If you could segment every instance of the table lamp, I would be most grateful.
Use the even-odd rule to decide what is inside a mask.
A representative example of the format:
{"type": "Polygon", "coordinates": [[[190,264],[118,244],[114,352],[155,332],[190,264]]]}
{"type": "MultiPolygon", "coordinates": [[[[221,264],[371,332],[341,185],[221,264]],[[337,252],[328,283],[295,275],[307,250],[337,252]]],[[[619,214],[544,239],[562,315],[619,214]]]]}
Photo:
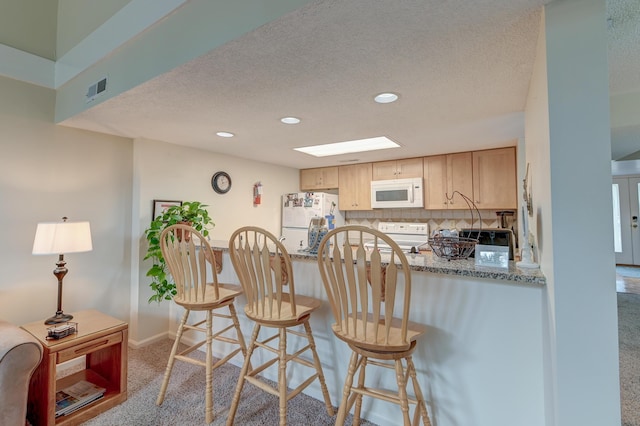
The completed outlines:
{"type": "Polygon", "coordinates": [[[45,324],[54,324],[66,322],[72,319],[72,315],[64,314],[62,307],[62,285],[64,276],[67,274],[68,270],[65,266],[64,253],[71,253],[91,251],[92,247],[91,235],[89,222],[67,222],[67,217],[63,217],[61,222],[52,222],[38,223],[34,240],[32,254],[37,255],[44,255],[57,254],[59,258],[53,273],[58,280],[58,288],[57,309],[56,314],[45,321],[45,324]]]}

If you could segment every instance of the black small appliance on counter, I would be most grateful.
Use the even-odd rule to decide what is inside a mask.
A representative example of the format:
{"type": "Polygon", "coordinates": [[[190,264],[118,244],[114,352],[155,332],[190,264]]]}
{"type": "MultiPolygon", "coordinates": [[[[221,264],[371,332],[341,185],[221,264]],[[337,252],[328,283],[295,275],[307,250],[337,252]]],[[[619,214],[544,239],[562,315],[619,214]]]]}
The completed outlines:
{"type": "MultiPolygon", "coordinates": [[[[515,242],[514,233],[509,229],[495,228],[481,229],[481,230],[469,228],[467,229],[461,229],[459,236],[461,237],[477,239],[479,240],[478,244],[487,245],[504,246],[509,247],[509,260],[514,260],[515,242]]],[[[470,257],[475,257],[473,252],[470,257]]]]}

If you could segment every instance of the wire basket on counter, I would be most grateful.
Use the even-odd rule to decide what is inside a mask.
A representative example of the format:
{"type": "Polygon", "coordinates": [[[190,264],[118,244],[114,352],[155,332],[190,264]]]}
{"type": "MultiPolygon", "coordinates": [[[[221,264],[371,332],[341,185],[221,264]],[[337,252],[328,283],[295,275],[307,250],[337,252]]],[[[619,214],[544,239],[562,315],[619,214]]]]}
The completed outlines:
{"type": "Polygon", "coordinates": [[[454,191],[450,198],[447,194],[447,199],[451,200],[456,193],[462,197],[468,205],[471,215],[472,229],[474,222],[474,209],[477,214],[479,225],[476,238],[472,238],[470,233],[469,237],[449,236],[444,236],[441,234],[437,234],[427,240],[429,245],[436,256],[449,260],[466,259],[474,252],[475,248],[478,243],[482,224],[481,220],[480,213],[473,201],[458,191],[454,191]]]}

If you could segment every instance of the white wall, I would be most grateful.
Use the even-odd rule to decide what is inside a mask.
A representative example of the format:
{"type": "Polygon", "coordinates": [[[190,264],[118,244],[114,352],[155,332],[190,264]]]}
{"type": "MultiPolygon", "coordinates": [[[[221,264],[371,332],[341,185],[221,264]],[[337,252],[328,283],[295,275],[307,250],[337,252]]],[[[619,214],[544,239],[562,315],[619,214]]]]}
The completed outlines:
{"type": "Polygon", "coordinates": [[[640,90],[632,93],[627,93],[611,96],[610,101],[611,105],[612,159],[617,160],[623,159],[630,160],[640,158],[639,150],[640,146],[638,142],[638,131],[640,128],[640,90]]]}
{"type": "Polygon", "coordinates": [[[0,170],[0,219],[5,242],[0,249],[4,272],[0,288],[0,317],[17,324],[43,319],[54,314],[56,309],[57,282],[52,273],[57,256],[32,256],[31,251],[36,224],[41,221],[55,221],[66,215],[72,220],[90,220],[95,250],[87,253],[70,254],[65,257],[69,271],[64,280],[63,308],[66,312],[94,308],[130,322],[130,335],[134,343],[160,335],[165,336],[170,326],[169,315],[170,303],[148,304],[150,293],[146,273],[148,265],[140,260],[146,249],[144,230],[151,220],[152,199],[198,200],[210,205],[209,211],[216,225],[211,234],[214,239],[227,239],[237,227],[248,224],[262,226],[279,235],[280,224],[280,197],[282,193],[297,191],[300,179],[297,170],[230,157],[155,141],[127,139],[53,125],[55,94],[52,90],[0,77],[0,123],[3,166],[0,170]],[[232,177],[232,190],[224,195],[217,194],[211,189],[210,178],[218,170],[226,170],[232,177]],[[253,207],[252,187],[258,180],[263,184],[264,192],[261,206],[253,207]]]}
{"type": "Polygon", "coordinates": [[[551,284],[553,265],[553,248],[552,244],[546,245],[546,241],[550,241],[551,227],[545,227],[542,218],[551,218],[549,160],[549,116],[546,66],[547,68],[546,53],[545,16],[543,12],[540,24],[541,28],[537,45],[536,57],[525,108],[526,125],[525,130],[525,164],[529,162],[530,168],[529,176],[534,215],[529,221],[530,230],[535,239],[534,245],[539,249],[535,254],[543,272],[547,278],[547,287],[543,292],[544,296],[542,320],[543,324],[545,348],[543,353],[545,388],[545,411],[546,425],[553,425],[554,389],[554,383],[550,352],[551,333],[549,316],[553,311],[546,306],[554,301],[549,299],[548,289],[551,284]]]}
{"type": "Polygon", "coordinates": [[[2,164],[0,171],[0,224],[3,243],[0,247],[3,275],[0,285],[0,317],[17,325],[46,318],[55,313],[57,301],[57,281],[53,274],[57,256],[32,256],[31,251],[37,223],[43,221],[55,221],[66,215],[72,220],[90,220],[94,247],[92,252],[65,255],[69,271],[64,280],[63,308],[66,312],[94,308],[124,320],[128,320],[129,310],[131,202],[131,140],[53,125],[55,91],[0,77],[0,116],[2,164]]]}
{"type": "Polygon", "coordinates": [[[164,302],[160,305],[147,303],[150,296],[149,279],[145,275],[150,263],[141,261],[146,251],[145,229],[151,220],[153,199],[189,201],[200,201],[208,205],[208,211],[215,224],[209,237],[219,240],[228,240],[234,230],[243,225],[261,226],[279,236],[281,219],[280,198],[283,193],[297,191],[299,187],[299,174],[298,170],[178,146],[158,141],[139,139],[134,141],[134,202],[138,211],[132,229],[132,234],[139,237],[133,241],[140,246],[132,248],[132,265],[141,264],[138,276],[132,278],[132,310],[139,313],[132,312],[131,339],[138,344],[166,333],[169,319],[167,312],[171,303],[164,302]],[[231,175],[232,189],[225,195],[215,193],[211,186],[211,176],[220,169],[231,175]],[[253,207],[253,184],[259,181],[263,184],[262,205],[253,207]]]}
{"type": "Polygon", "coordinates": [[[620,424],[616,295],[611,226],[594,227],[594,223],[611,224],[612,209],[611,204],[610,138],[605,6],[604,0],[559,0],[546,5],[535,69],[526,106],[526,156],[532,167],[534,212],[532,226],[538,239],[541,267],[547,279],[546,309],[545,364],[547,425],[584,424],[620,424]]]}
{"type": "Polygon", "coordinates": [[[55,46],[56,57],[59,58],[64,55],[81,41],[88,36],[123,7],[132,0],[111,0],[106,2],[99,0],[58,0],[57,23],[57,34],[55,46]]]}

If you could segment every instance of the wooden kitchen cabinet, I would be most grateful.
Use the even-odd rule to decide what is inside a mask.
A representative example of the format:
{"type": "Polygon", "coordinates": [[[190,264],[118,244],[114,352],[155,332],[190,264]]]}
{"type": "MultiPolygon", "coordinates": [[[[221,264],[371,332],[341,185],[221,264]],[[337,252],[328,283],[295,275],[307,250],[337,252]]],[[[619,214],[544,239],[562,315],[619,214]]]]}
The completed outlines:
{"type": "Polygon", "coordinates": [[[478,209],[517,209],[517,186],[516,163],[516,151],[514,147],[503,148],[473,152],[473,199],[478,209]]]}
{"type": "Polygon", "coordinates": [[[372,163],[364,163],[339,167],[339,210],[371,210],[371,195],[372,163]]]}
{"type": "Polygon", "coordinates": [[[305,169],[300,170],[300,191],[310,191],[324,189],[336,189],[339,185],[339,171],[337,166],[332,167],[328,167],[305,169]]]}
{"type": "Polygon", "coordinates": [[[423,158],[411,158],[409,159],[393,160],[389,161],[377,162],[372,163],[372,180],[386,180],[423,177],[423,158]]]}
{"type": "Polygon", "coordinates": [[[473,200],[473,161],[471,152],[465,152],[452,154],[423,157],[423,172],[425,180],[424,208],[429,210],[456,209],[468,209],[469,207],[462,197],[456,195],[450,200],[447,199],[447,195],[451,196],[454,191],[458,191],[473,200]]]}

